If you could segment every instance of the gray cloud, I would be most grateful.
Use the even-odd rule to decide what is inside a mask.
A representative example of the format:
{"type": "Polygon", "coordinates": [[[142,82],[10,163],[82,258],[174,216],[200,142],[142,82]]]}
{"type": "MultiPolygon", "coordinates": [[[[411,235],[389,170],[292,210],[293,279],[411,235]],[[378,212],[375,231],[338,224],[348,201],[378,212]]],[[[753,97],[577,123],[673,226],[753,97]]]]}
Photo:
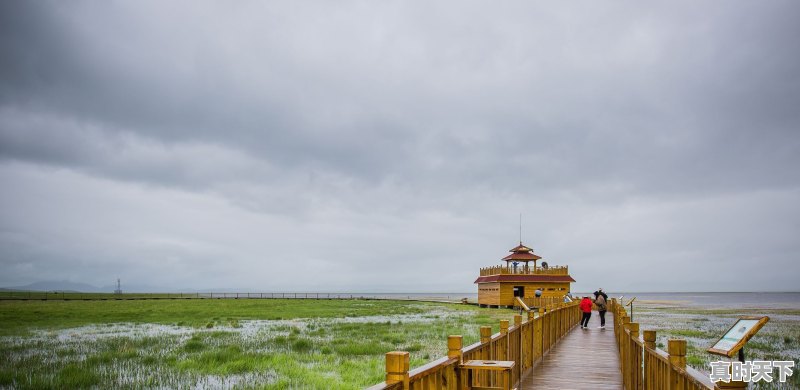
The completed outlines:
{"type": "Polygon", "coordinates": [[[56,2],[5,2],[0,5],[0,194],[0,262],[9,270],[0,280],[7,285],[63,276],[100,285],[117,276],[162,286],[335,290],[469,290],[477,267],[494,263],[515,240],[517,212],[526,214],[526,240],[554,262],[572,264],[579,288],[595,288],[597,278],[618,289],[729,289],[729,284],[691,279],[689,272],[715,273],[748,289],[794,289],[789,275],[798,275],[798,174],[800,102],[797,3],[712,2],[547,4],[419,3],[241,3],[85,2],[64,4],[56,2]],[[758,262],[769,269],[761,279],[751,279],[732,270],[758,262]],[[648,271],[664,277],[651,283],[635,281],[648,271]]]}

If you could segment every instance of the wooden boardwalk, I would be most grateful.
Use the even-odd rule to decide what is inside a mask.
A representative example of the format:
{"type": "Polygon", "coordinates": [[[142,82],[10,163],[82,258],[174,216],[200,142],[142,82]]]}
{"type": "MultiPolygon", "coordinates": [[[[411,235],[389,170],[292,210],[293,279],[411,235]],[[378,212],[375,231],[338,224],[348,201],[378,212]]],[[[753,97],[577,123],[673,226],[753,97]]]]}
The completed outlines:
{"type": "Polygon", "coordinates": [[[614,322],[612,313],[606,313],[606,329],[598,329],[599,323],[599,315],[594,311],[591,320],[589,329],[582,329],[577,325],[545,355],[540,363],[533,368],[532,372],[520,381],[519,389],[575,390],[579,389],[616,390],[623,388],[618,350],[614,335],[614,322]]]}

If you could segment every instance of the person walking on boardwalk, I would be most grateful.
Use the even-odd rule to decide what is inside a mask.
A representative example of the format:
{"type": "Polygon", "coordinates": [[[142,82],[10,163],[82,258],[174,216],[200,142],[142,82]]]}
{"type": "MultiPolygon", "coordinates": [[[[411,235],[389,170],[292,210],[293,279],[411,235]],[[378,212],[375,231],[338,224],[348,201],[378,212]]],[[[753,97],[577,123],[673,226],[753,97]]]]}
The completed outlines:
{"type": "Polygon", "coordinates": [[[589,296],[584,296],[579,305],[582,312],[583,312],[581,322],[581,329],[587,329],[588,327],[589,320],[591,316],[592,308],[593,303],[589,296]]]}
{"type": "MultiPolygon", "coordinates": [[[[605,329],[605,316],[607,308],[607,303],[606,299],[607,295],[603,294],[598,294],[594,302],[598,309],[601,325],[598,327],[601,329],[605,329]]],[[[602,289],[598,290],[602,293],[602,289]]]]}
{"type": "Polygon", "coordinates": [[[605,292],[604,293],[602,288],[599,288],[598,290],[593,293],[595,297],[595,301],[599,296],[603,296],[604,300],[608,301],[608,296],[605,292]]]}

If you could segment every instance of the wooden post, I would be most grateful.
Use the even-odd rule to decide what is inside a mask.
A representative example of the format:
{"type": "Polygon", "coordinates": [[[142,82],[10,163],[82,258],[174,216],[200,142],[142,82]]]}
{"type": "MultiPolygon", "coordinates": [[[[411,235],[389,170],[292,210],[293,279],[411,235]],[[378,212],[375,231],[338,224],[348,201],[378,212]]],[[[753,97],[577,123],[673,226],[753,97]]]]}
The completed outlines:
{"type": "Polygon", "coordinates": [[[403,384],[403,389],[409,389],[409,353],[407,352],[394,351],[386,353],[386,377],[385,382],[388,384],[392,384],[402,382],[403,384]]]}
{"type": "Polygon", "coordinates": [[[555,345],[560,337],[561,332],[560,331],[560,322],[562,312],[559,307],[557,302],[553,304],[554,311],[553,326],[554,333],[553,331],[552,345],[555,345]]]}
{"type": "MultiPolygon", "coordinates": [[[[523,359],[524,354],[523,349],[523,334],[521,325],[522,325],[522,315],[514,315],[514,325],[516,329],[515,333],[516,333],[515,339],[516,345],[515,362],[516,360],[515,370],[519,370],[519,373],[524,368],[523,359]]],[[[509,346],[509,352],[511,349],[509,346]]]]}
{"type": "Polygon", "coordinates": [[[652,354],[648,350],[656,350],[656,331],[652,330],[645,330],[643,333],[644,346],[645,350],[643,352],[643,384],[642,388],[647,390],[656,389],[659,384],[659,379],[653,371],[654,371],[650,366],[651,363],[648,354],[652,354]]]}
{"type": "Polygon", "coordinates": [[[550,334],[552,330],[551,326],[553,317],[550,306],[549,304],[544,304],[544,310],[545,316],[543,317],[542,328],[543,351],[543,355],[549,349],[550,343],[550,334]]]}
{"type": "Polygon", "coordinates": [[[619,333],[619,338],[618,340],[620,352],[620,360],[622,364],[623,383],[626,387],[630,385],[628,380],[630,372],[630,367],[632,363],[630,352],[630,338],[626,330],[630,330],[630,317],[623,315],[621,319],[621,327],[619,333]]]}
{"type": "Polygon", "coordinates": [[[686,364],[686,340],[680,339],[669,339],[668,342],[668,351],[670,364],[677,367],[685,368],[686,364]]]}
{"type": "Polygon", "coordinates": [[[489,326],[484,326],[480,327],[480,342],[483,343],[488,343],[491,339],[491,327],[489,326]]]}
{"type": "Polygon", "coordinates": [[[448,358],[452,359],[453,358],[458,358],[459,365],[462,361],[462,353],[463,339],[461,335],[449,335],[448,338],[448,358]]]}
{"type": "Polygon", "coordinates": [[[539,307],[538,312],[539,316],[537,320],[536,327],[536,338],[535,342],[537,343],[537,358],[541,358],[543,355],[545,350],[544,347],[544,341],[545,337],[544,333],[545,310],[543,307],[539,307]]]}
{"type": "MultiPolygon", "coordinates": [[[[491,338],[492,334],[490,326],[480,326],[480,340],[481,344],[487,344],[491,342],[491,338]]],[[[493,349],[488,346],[482,349],[479,356],[480,359],[489,360],[493,360],[494,356],[493,357],[494,352],[493,349]]],[[[488,379],[488,374],[480,373],[477,378],[478,383],[485,383],[488,379]]]]}
{"type": "Polygon", "coordinates": [[[647,348],[651,349],[655,349],[656,347],[656,331],[652,330],[646,330],[643,332],[644,346],[647,348]]]}
{"type": "Polygon", "coordinates": [[[535,350],[536,346],[535,335],[535,315],[532,310],[527,312],[527,320],[528,326],[525,341],[525,347],[528,352],[527,358],[526,360],[528,367],[532,367],[535,360],[535,350]]]}
{"type": "Polygon", "coordinates": [[[501,360],[508,360],[509,347],[510,343],[510,339],[508,335],[509,324],[509,320],[500,320],[500,333],[503,337],[502,336],[502,341],[496,344],[497,351],[494,359],[501,360]]]}
{"type": "Polygon", "coordinates": [[[548,311],[549,317],[547,333],[548,331],[548,351],[554,345],[556,338],[557,334],[556,330],[557,320],[557,312],[556,312],[553,304],[551,303],[549,306],[548,311]]]}
{"type": "MultiPolygon", "coordinates": [[[[627,340],[626,332],[624,331],[629,330],[630,317],[624,312],[621,318],[621,324],[622,326],[620,330],[620,340],[621,346],[627,345],[628,344],[624,342],[627,340]]],[[[628,358],[623,353],[623,359],[624,359],[628,358]]],[[[623,347],[623,351],[625,350],[623,347]]],[[[625,361],[627,360],[622,360],[625,361]]]]}
{"type": "MultiPolygon", "coordinates": [[[[463,362],[463,354],[462,350],[463,346],[463,339],[461,335],[449,335],[448,338],[448,358],[452,359],[454,358],[458,359],[456,367],[460,366],[463,362]]],[[[451,380],[454,380],[455,388],[460,389],[463,387],[464,380],[462,374],[460,370],[456,369],[451,380]]]]}
{"type": "Polygon", "coordinates": [[[670,339],[668,342],[668,350],[670,366],[669,375],[669,389],[678,389],[682,390],[682,382],[680,379],[680,375],[676,372],[675,368],[685,369],[686,365],[686,340],[678,339],[670,339]]]}
{"type": "Polygon", "coordinates": [[[565,321],[564,320],[564,311],[562,307],[563,303],[556,303],[557,307],[557,327],[558,335],[557,339],[560,339],[564,332],[563,330],[565,321]]]}
{"type": "Polygon", "coordinates": [[[639,323],[629,323],[631,339],[630,340],[630,362],[631,366],[630,371],[631,388],[636,389],[642,388],[642,352],[638,350],[635,342],[639,337],[639,323]]]}

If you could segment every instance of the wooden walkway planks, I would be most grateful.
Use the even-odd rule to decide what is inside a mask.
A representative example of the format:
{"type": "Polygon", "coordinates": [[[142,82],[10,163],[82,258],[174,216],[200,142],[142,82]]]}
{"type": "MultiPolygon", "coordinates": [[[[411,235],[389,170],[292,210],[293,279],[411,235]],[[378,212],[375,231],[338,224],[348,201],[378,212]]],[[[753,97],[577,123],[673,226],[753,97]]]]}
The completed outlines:
{"type": "Polygon", "coordinates": [[[612,313],[606,313],[606,329],[598,329],[599,323],[599,315],[594,311],[589,329],[582,329],[577,325],[561,340],[552,349],[519,384],[519,389],[576,390],[580,389],[615,390],[623,388],[622,377],[620,371],[619,355],[614,335],[614,322],[612,313]]]}

